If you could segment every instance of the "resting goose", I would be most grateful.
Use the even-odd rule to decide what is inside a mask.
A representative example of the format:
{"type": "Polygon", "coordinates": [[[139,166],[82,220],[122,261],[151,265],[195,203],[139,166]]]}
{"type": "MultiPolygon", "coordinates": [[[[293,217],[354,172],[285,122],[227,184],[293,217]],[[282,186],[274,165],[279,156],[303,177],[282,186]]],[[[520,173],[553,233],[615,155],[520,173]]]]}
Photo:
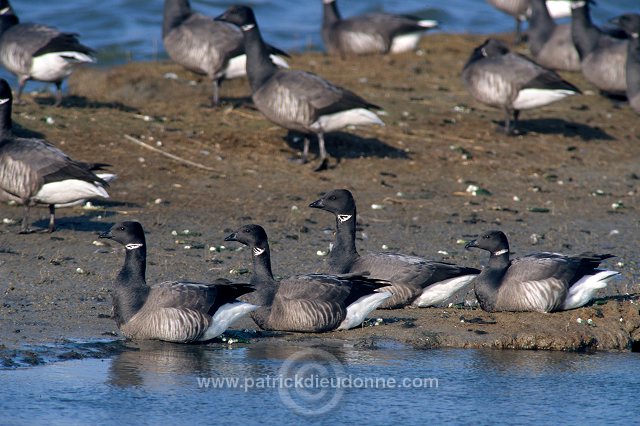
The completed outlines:
{"type": "MultiPolygon", "coordinates": [[[[384,124],[370,108],[379,108],[350,91],[334,85],[314,74],[305,71],[277,69],[269,57],[252,9],[245,6],[233,6],[216,19],[232,23],[240,27],[243,33],[245,49],[247,56],[247,70],[252,92],[252,99],[257,108],[271,121],[287,129],[317,136],[319,145],[320,161],[317,171],[327,168],[328,162],[324,139],[324,133],[338,130],[350,125],[384,124]]],[[[307,162],[309,147],[309,137],[305,138],[302,161],[307,162]]]]}
{"type": "Polygon", "coordinates": [[[19,86],[15,101],[20,102],[20,98],[25,85],[28,80],[54,83],[56,87],[56,97],[55,106],[59,106],[62,101],[62,95],[61,86],[64,79],[70,75],[78,64],[95,62],[94,51],[78,42],[78,34],[64,33],[54,28],[38,24],[27,23],[21,24],[14,12],[8,0],[0,0],[0,62],[4,68],[18,77],[19,86]]]}
{"type": "MultiPolygon", "coordinates": [[[[4,80],[0,78],[0,200],[13,201],[24,206],[24,211],[20,233],[29,233],[28,218],[30,207],[39,204],[49,205],[50,216],[48,228],[49,233],[55,231],[55,205],[71,205],[79,201],[94,197],[109,198],[105,188],[109,184],[95,172],[109,165],[102,163],[86,163],[73,160],[63,152],[43,139],[15,137],[12,130],[12,95],[10,85],[4,80]]],[[[114,175],[104,176],[111,179],[114,175]]]]}
{"type": "Polygon", "coordinates": [[[586,80],[605,93],[616,95],[625,95],[627,87],[626,82],[626,73],[625,69],[628,45],[628,40],[615,38],[601,31],[591,20],[588,0],[572,1],[572,21],[571,25],[573,41],[580,58],[582,72],[586,80]]]}
{"type": "Polygon", "coordinates": [[[475,49],[463,69],[462,78],[466,88],[475,99],[490,106],[503,109],[505,113],[505,132],[510,135],[517,125],[520,110],[536,108],[547,105],[572,95],[581,93],[579,89],[570,83],[564,80],[555,72],[539,65],[524,56],[512,52],[501,42],[494,39],[489,39],[475,49]],[[513,118],[513,127],[511,122],[513,118]]]}
{"type": "MultiPolygon", "coordinates": [[[[246,57],[244,50],[242,33],[236,26],[222,22],[217,22],[213,18],[192,11],[189,0],[165,0],[164,7],[162,36],[165,48],[170,58],[177,63],[196,73],[205,75],[212,80],[213,91],[212,102],[214,106],[219,104],[219,87],[223,80],[246,76],[246,57]]],[[[282,57],[288,55],[284,52],[272,46],[267,45],[267,50],[271,53],[270,58],[280,67],[288,68],[288,64],[282,57]]]]}
{"type": "Polygon", "coordinates": [[[125,246],[125,261],[112,287],[113,315],[118,328],[124,336],[131,339],[150,340],[160,340],[179,343],[185,343],[205,341],[219,336],[238,318],[258,308],[258,306],[238,301],[237,297],[253,291],[253,287],[249,284],[232,283],[224,279],[219,279],[212,283],[201,283],[174,281],[163,282],[149,286],[146,282],[146,244],[144,231],[140,222],[128,221],[115,224],[109,231],[99,237],[111,239],[125,246]]]}
{"type": "Polygon", "coordinates": [[[608,281],[620,274],[615,271],[598,269],[599,264],[604,260],[615,256],[608,254],[585,253],[575,256],[546,252],[536,252],[514,260],[509,260],[509,245],[506,235],[500,231],[489,231],[480,238],[467,243],[466,248],[479,248],[490,252],[489,264],[474,281],[476,296],[483,310],[491,312],[502,311],[524,311],[549,312],[573,309],[584,305],[590,301],[599,289],[606,287],[608,281]]]}
{"type": "Polygon", "coordinates": [[[580,71],[580,60],[572,39],[570,24],[556,24],[548,10],[544,0],[530,0],[531,10],[531,15],[529,19],[528,40],[529,49],[535,62],[544,67],[555,70],[566,71],[580,71]]]}
{"type": "Polygon", "coordinates": [[[336,239],[328,258],[329,272],[337,274],[368,272],[371,278],[389,281],[393,290],[393,296],[379,307],[390,309],[400,308],[410,305],[417,307],[433,306],[441,303],[470,282],[480,271],[474,268],[469,268],[443,262],[428,260],[418,257],[395,253],[373,253],[360,256],[355,247],[356,221],[356,205],[351,192],[345,189],[336,189],[327,193],[321,198],[310,204],[310,207],[327,211],[336,215],[336,239]]]}
{"type": "Polygon", "coordinates": [[[337,0],[322,0],[323,6],[322,38],[328,54],[347,56],[351,54],[398,53],[414,50],[417,46],[421,37],[426,30],[437,27],[438,23],[432,20],[421,20],[414,16],[383,13],[370,13],[346,19],[342,19],[337,6],[337,0]]]}
{"type": "Polygon", "coordinates": [[[611,22],[617,25],[625,31],[629,36],[626,64],[626,71],[627,97],[630,105],[633,110],[640,114],[640,21],[640,15],[636,14],[626,14],[614,19],[611,22]]]}
{"type": "Polygon", "coordinates": [[[243,300],[262,306],[250,315],[261,329],[270,330],[304,332],[321,332],[351,329],[361,324],[369,313],[390,297],[391,293],[382,290],[389,284],[360,275],[343,276],[322,274],[309,274],[293,276],[280,281],[274,279],[271,268],[268,238],[264,229],[258,225],[245,225],[225,238],[225,241],[237,241],[248,246],[251,250],[253,261],[253,274],[251,282],[256,288],[255,292],[244,296],[243,300]]]}
{"type": "MultiPolygon", "coordinates": [[[[531,13],[531,0],[486,0],[492,5],[499,10],[513,17],[516,21],[516,42],[520,42],[522,40],[521,29],[521,23],[527,19],[531,13]]],[[[570,16],[570,0],[550,0],[546,2],[550,15],[555,19],[570,16]]]]}

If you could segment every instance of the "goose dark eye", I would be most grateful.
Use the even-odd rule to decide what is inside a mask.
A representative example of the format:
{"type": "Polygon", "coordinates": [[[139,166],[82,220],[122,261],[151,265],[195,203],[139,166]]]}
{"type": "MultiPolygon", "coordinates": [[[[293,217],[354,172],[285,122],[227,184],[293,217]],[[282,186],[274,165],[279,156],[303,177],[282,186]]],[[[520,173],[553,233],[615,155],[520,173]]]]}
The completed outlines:
{"type": "Polygon", "coordinates": [[[336,197],[332,195],[332,196],[329,197],[330,200],[336,200],[336,197]]]}
{"type": "Polygon", "coordinates": [[[484,235],[483,237],[484,239],[488,239],[491,237],[488,235],[484,235]]]}
{"type": "Polygon", "coordinates": [[[123,231],[125,231],[125,227],[123,226],[122,226],[118,228],[118,230],[123,231]]]}

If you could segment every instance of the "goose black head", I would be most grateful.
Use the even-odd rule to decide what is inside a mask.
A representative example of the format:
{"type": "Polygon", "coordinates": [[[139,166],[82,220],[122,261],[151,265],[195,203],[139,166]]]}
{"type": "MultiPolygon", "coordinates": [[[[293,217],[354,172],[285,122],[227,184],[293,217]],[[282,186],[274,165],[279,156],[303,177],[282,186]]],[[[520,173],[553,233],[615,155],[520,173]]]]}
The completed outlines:
{"type": "Polygon", "coordinates": [[[492,230],[484,234],[478,239],[468,242],[465,246],[466,249],[477,248],[488,251],[495,255],[507,253],[509,252],[509,245],[507,237],[502,231],[492,230]]]}
{"type": "Polygon", "coordinates": [[[620,16],[611,19],[609,22],[617,26],[626,32],[630,37],[638,38],[638,34],[640,33],[640,15],[638,14],[628,13],[630,14],[624,14],[620,16]]]}
{"type": "Polygon", "coordinates": [[[356,206],[354,198],[350,191],[345,189],[334,189],[334,190],[327,192],[324,196],[310,204],[309,207],[321,209],[337,215],[342,214],[354,214],[356,206]]]}
{"type": "Polygon", "coordinates": [[[268,239],[266,232],[260,225],[253,224],[249,224],[241,227],[231,234],[224,238],[225,241],[236,241],[241,243],[250,247],[256,247],[263,248],[268,239]]]}
{"type": "Polygon", "coordinates": [[[100,234],[99,238],[104,238],[111,239],[121,244],[128,249],[139,248],[145,244],[145,236],[143,228],[139,222],[133,221],[124,221],[126,222],[115,223],[110,230],[104,233],[100,234]]]}
{"type": "Polygon", "coordinates": [[[253,11],[250,7],[242,5],[234,5],[229,8],[222,14],[215,18],[215,20],[227,22],[233,24],[242,28],[243,29],[249,27],[256,26],[256,21],[255,16],[253,11]]]}

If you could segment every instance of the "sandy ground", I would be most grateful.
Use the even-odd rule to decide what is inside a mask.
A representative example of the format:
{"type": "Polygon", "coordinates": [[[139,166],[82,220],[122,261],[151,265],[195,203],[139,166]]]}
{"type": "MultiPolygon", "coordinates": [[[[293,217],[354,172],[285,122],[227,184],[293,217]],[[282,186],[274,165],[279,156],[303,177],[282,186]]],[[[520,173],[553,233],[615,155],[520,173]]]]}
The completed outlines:
{"type": "MultiPolygon", "coordinates": [[[[313,52],[292,57],[292,67],[313,71],[383,107],[386,127],[353,129],[328,135],[328,150],[334,159],[330,170],[320,173],[289,161],[300,154],[302,143],[265,119],[250,105],[246,80],[226,81],[222,88],[223,107],[209,108],[210,82],[171,63],[136,63],[105,70],[83,69],[69,79],[70,94],[61,108],[51,108],[52,98],[44,93],[13,109],[19,134],[45,137],[78,160],[110,163],[120,178],[110,187],[111,200],[96,203],[98,210],[59,209],[58,233],[17,235],[22,209],[1,204],[0,217],[17,222],[0,224],[0,341],[6,352],[31,345],[75,339],[113,338],[115,326],[110,316],[109,284],[123,262],[122,248],[99,242],[96,235],[120,220],[140,220],[146,228],[149,251],[148,282],[170,279],[210,280],[219,276],[248,281],[249,253],[232,244],[222,249],[224,236],[244,223],[262,223],[271,237],[273,270],[279,276],[323,270],[323,258],[316,253],[329,247],[334,221],[328,213],[306,207],[323,192],[341,186],[353,190],[359,207],[359,251],[380,251],[383,244],[396,251],[478,267],[486,263],[486,252],[465,251],[461,242],[496,227],[510,235],[512,253],[520,255],[536,250],[609,252],[619,256],[604,265],[621,271],[621,278],[601,293],[605,304],[554,314],[488,314],[476,309],[438,308],[375,312],[386,319],[382,325],[320,336],[366,343],[378,339],[394,339],[420,347],[493,347],[583,350],[629,350],[640,340],[638,241],[638,208],[640,119],[625,104],[602,97],[577,74],[564,75],[585,93],[522,115],[521,136],[508,137],[496,131],[503,114],[473,101],[463,87],[459,74],[472,48],[484,40],[479,36],[435,35],[426,37],[419,52],[386,57],[363,57],[345,61],[313,52]],[[207,168],[189,166],[132,143],[125,135],[207,168]],[[465,191],[473,183],[491,194],[474,196],[465,191]],[[593,325],[579,324],[577,318],[593,320],[593,325]],[[165,78],[166,73],[175,73],[176,79],[165,78]]],[[[46,227],[47,208],[36,208],[32,212],[33,226],[46,227]]],[[[472,299],[472,288],[456,296],[454,303],[472,299]]],[[[319,337],[287,334],[286,339],[314,339],[319,337]]],[[[255,328],[249,319],[238,328],[255,328]]]]}

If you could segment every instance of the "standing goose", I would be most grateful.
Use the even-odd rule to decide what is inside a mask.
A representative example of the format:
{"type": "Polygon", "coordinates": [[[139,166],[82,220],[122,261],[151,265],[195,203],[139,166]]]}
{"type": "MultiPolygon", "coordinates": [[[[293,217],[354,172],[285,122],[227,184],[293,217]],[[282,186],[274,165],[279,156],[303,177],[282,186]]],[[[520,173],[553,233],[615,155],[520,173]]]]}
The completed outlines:
{"type": "Polygon", "coordinates": [[[626,69],[627,97],[631,107],[634,111],[640,114],[640,21],[640,15],[636,14],[626,14],[614,19],[611,22],[617,25],[625,31],[629,36],[626,65],[626,69]]]}
{"type": "Polygon", "coordinates": [[[421,37],[426,30],[437,27],[438,23],[432,20],[421,20],[417,17],[384,13],[370,13],[346,19],[342,19],[338,9],[336,0],[323,0],[323,8],[322,39],[329,54],[347,56],[351,54],[392,53],[406,52],[416,48],[421,37]]]}
{"type": "Polygon", "coordinates": [[[78,34],[64,33],[54,28],[43,25],[30,23],[20,24],[8,0],[0,0],[0,62],[4,68],[17,76],[19,84],[16,100],[20,103],[20,98],[25,85],[28,80],[54,83],[56,87],[56,97],[55,106],[59,106],[62,101],[62,95],[61,86],[64,79],[70,75],[78,64],[95,62],[93,55],[94,51],[78,42],[78,34]]]}
{"type": "MultiPolygon", "coordinates": [[[[45,140],[41,139],[16,137],[12,130],[12,95],[10,85],[4,80],[0,78],[0,200],[13,201],[24,206],[24,211],[20,233],[29,233],[28,218],[30,207],[39,204],[48,204],[50,213],[48,232],[55,232],[55,205],[70,205],[84,199],[96,197],[108,198],[109,196],[105,189],[107,181],[99,177],[94,171],[100,170],[109,164],[97,163],[86,163],[73,160],[63,152],[45,140]]],[[[115,175],[104,175],[109,179],[115,175]]]]}
{"type": "Polygon", "coordinates": [[[254,290],[250,284],[235,284],[221,278],[212,283],[201,283],[169,281],[148,286],[146,282],[146,244],[144,230],[139,222],[128,221],[115,224],[108,232],[102,233],[99,237],[111,239],[125,246],[125,262],[117,276],[112,289],[113,307],[113,315],[118,328],[128,339],[159,340],[180,343],[198,342],[209,340],[221,334],[238,318],[258,308],[257,306],[238,301],[237,297],[254,290]]]}
{"type": "MultiPolygon", "coordinates": [[[[492,5],[499,10],[513,17],[516,22],[516,42],[520,42],[522,39],[521,28],[521,23],[527,19],[531,13],[531,0],[486,0],[492,5]]],[[[570,16],[570,0],[550,0],[545,2],[552,18],[555,19],[570,16]]]]}
{"type": "Polygon", "coordinates": [[[490,312],[505,311],[521,311],[550,312],[577,308],[586,304],[593,298],[598,289],[606,287],[608,281],[620,273],[613,271],[598,269],[599,264],[604,260],[615,256],[608,254],[585,253],[577,256],[570,256],[558,253],[538,252],[511,260],[509,258],[509,245],[506,235],[500,231],[489,231],[480,238],[467,243],[466,248],[476,247],[490,252],[489,264],[474,281],[476,296],[483,310],[490,312]]]}
{"type": "Polygon", "coordinates": [[[588,0],[572,2],[572,21],[571,25],[573,41],[580,58],[582,72],[586,80],[605,93],[616,95],[625,95],[626,91],[626,70],[625,72],[628,40],[615,38],[601,31],[591,20],[588,0]]]}
{"type": "MultiPolygon", "coordinates": [[[[244,50],[242,33],[236,26],[222,22],[217,22],[211,17],[192,12],[189,0],[165,0],[164,7],[162,36],[165,49],[172,60],[193,72],[205,75],[212,80],[213,89],[212,102],[214,106],[219,104],[219,87],[223,80],[246,76],[246,57],[244,50]]],[[[271,53],[270,57],[279,66],[288,68],[288,64],[281,56],[289,56],[284,52],[274,47],[267,45],[267,50],[271,53]]]]}
{"type": "MultiPolygon", "coordinates": [[[[314,74],[305,71],[277,69],[269,57],[252,9],[245,6],[233,6],[216,19],[229,22],[240,27],[243,33],[245,49],[247,56],[247,71],[252,91],[252,99],[257,108],[271,121],[287,129],[317,136],[319,145],[320,161],[317,171],[327,168],[328,162],[324,139],[324,133],[338,130],[350,125],[384,124],[370,108],[379,108],[350,91],[334,85],[314,74]]],[[[304,145],[302,161],[307,162],[309,147],[309,139],[307,135],[304,145]]]]}
{"type": "Polygon", "coordinates": [[[537,64],[524,56],[512,52],[501,42],[494,39],[489,39],[474,50],[470,58],[464,67],[462,74],[463,81],[467,89],[476,100],[491,106],[503,109],[505,113],[505,133],[511,134],[517,125],[520,110],[540,107],[562,99],[568,96],[581,93],[579,89],[563,79],[556,73],[537,64]],[[513,127],[511,122],[513,117],[513,127]]]}
{"type": "Polygon", "coordinates": [[[237,241],[250,247],[253,257],[253,274],[251,282],[256,288],[255,292],[245,296],[244,300],[254,304],[260,304],[260,308],[251,314],[255,322],[261,329],[270,330],[305,332],[321,332],[350,329],[361,324],[369,313],[391,296],[390,292],[382,291],[389,284],[359,275],[342,276],[321,274],[309,274],[293,276],[278,282],[274,279],[271,268],[268,238],[263,228],[258,225],[245,225],[225,238],[225,241],[237,241]]]}
{"type": "Polygon", "coordinates": [[[336,189],[327,193],[321,198],[310,204],[310,207],[327,211],[336,215],[336,240],[328,257],[330,273],[355,273],[367,271],[370,277],[391,282],[393,296],[380,307],[382,308],[393,309],[411,305],[415,307],[425,307],[441,303],[470,282],[480,271],[474,268],[469,268],[448,263],[428,260],[418,257],[394,253],[380,253],[361,255],[357,252],[355,244],[356,224],[356,206],[351,192],[345,189],[336,189]]]}
{"type": "Polygon", "coordinates": [[[530,0],[531,10],[531,15],[529,19],[528,42],[530,52],[535,62],[544,67],[555,70],[566,71],[580,71],[580,60],[572,39],[571,32],[571,27],[568,23],[559,25],[555,23],[548,10],[544,0],[530,0]]]}

